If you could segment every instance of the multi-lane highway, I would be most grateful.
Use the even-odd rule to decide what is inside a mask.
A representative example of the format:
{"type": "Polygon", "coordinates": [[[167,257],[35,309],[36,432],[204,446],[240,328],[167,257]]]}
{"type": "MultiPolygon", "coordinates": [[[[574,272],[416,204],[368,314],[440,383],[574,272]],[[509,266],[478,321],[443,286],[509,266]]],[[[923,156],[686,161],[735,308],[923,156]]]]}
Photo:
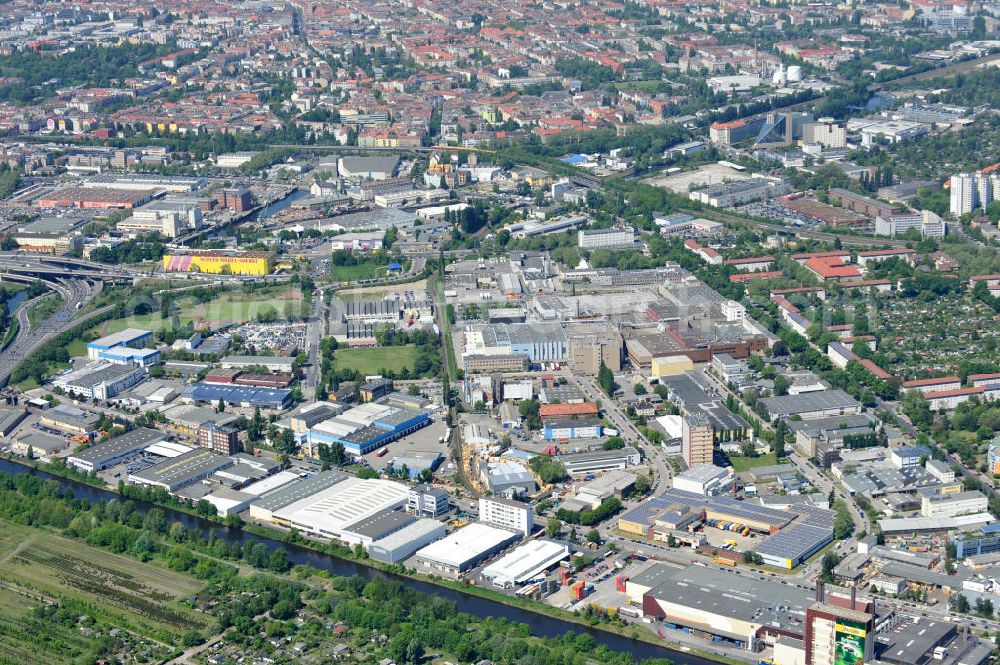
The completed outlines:
{"type": "Polygon", "coordinates": [[[58,310],[44,321],[32,326],[28,315],[31,307],[38,299],[26,302],[17,311],[18,330],[14,339],[0,354],[0,386],[6,385],[17,365],[35,351],[72,326],[104,313],[113,307],[113,304],[91,312],[74,320],[74,314],[102,290],[103,282],[80,279],[58,279],[45,282],[62,297],[63,303],[58,310]]]}

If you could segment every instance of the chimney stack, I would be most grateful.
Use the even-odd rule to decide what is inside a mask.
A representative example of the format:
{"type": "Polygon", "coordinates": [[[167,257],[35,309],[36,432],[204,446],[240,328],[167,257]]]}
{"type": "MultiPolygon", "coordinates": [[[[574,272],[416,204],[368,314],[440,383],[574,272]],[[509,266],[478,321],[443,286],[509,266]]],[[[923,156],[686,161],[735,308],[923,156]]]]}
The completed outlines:
{"type": "Polygon", "coordinates": [[[816,581],[816,602],[825,602],[825,583],[821,580],[816,581]]]}
{"type": "Polygon", "coordinates": [[[851,589],[851,610],[857,610],[856,601],[856,592],[857,590],[856,585],[852,584],[851,589]]]}

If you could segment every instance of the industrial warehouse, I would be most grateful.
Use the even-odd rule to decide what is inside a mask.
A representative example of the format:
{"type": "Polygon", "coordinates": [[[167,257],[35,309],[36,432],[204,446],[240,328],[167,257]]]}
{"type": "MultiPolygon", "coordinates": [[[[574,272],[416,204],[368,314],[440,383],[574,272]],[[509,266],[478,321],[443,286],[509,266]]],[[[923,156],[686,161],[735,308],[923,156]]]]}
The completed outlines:
{"type": "Polygon", "coordinates": [[[665,541],[670,535],[688,541],[686,534],[692,534],[699,528],[708,527],[737,532],[745,535],[754,532],[768,535],[752,549],[765,563],[787,569],[793,569],[833,540],[833,512],[822,508],[801,505],[794,511],[780,510],[723,496],[709,496],[672,488],[660,496],[652,498],[620,517],[617,526],[623,531],[651,541],[665,541]]]}
{"type": "Polygon", "coordinates": [[[403,484],[388,480],[348,478],[326,489],[274,511],[272,519],[277,524],[319,537],[342,540],[351,526],[358,522],[383,512],[400,508],[406,504],[408,497],[408,488],[403,484]]]}
{"type": "Polygon", "coordinates": [[[359,405],[346,411],[339,405],[331,405],[339,414],[316,423],[309,427],[302,437],[302,442],[312,448],[321,444],[341,443],[346,451],[354,455],[365,455],[390,442],[396,440],[430,424],[430,419],[427,413],[422,410],[371,402],[359,405]]]}
{"type": "Polygon", "coordinates": [[[238,252],[205,251],[193,253],[181,254],[168,254],[163,256],[162,267],[164,272],[191,272],[211,274],[264,276],[271,274],[274,270],[276,255],[272,252],[262,252],[258,251],[238,252]]]}
{"type": "Polygon", "coordinates": [[[421,549],[416,552],[416,559],[419,564],[436,572],[458,576],[522,537],[519,533],[479,522],[475,522],[453,532],[446,537],[421,549]]]}
{"type": "Polygon", "coordinates": [[[777,582],[736,575],[712,568],[696,566],[679,569],[654,564],[649,570],[626,582],[626,594],[630,602],[641,607],[644,614],[662,621],[667,628],[693,631],[711,640],[723,640],[739,647],[754,651],[758,650],[758,640],[770,635],[772,639],[780,635],[800,640],[805,638],[804,616],[813,598],[809,592],[777,582]]]}

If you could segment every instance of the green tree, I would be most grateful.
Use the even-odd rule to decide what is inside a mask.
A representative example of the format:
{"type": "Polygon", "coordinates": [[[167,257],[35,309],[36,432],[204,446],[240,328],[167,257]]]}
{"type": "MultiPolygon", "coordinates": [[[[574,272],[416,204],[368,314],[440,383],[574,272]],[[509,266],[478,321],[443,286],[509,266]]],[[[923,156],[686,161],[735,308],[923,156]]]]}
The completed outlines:
{"type": "Polygon", "coordinates": [[[597,377],[597,381],[602,390],[609,396],[613,396],[615,388],[614,376],[610,369],[607,367],[602,358],[597,377]]]}
{"type": "Polygon", "coordinates": [[[547,522],[545,533],[550,538],[555,538],[560,535],[562,528],[562,522],[558,519],[554,517],[550,517],[547,522]]]}

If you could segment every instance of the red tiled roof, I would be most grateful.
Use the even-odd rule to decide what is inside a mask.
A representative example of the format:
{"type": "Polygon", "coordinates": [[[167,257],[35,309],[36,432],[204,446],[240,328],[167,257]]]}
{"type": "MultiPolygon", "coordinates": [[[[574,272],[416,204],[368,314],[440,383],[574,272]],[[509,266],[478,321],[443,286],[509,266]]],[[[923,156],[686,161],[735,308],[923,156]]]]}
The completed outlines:
{"type": "Polygon", "coordinates": [[[948,376],[944,377],[941,377],[906,381],[901,384],[904,388],[928,386],[955,382],[961,383],[960,377],[956,376],[948,376]]]}
{"type": "Polygon", "coordinates": [[[986,388],[982,386],[977,387],[969,387],[943,391],[927,392],[922,393],[922,396],[928,399],[932,399],[944,397],[979,394],[985,392],[986,388]]]}
{"type": "Polygon", "coordinates": [[[584,403],[566,404],[562,403],[556,404],[544,404],[540,406],[539,414],[541,418],[552,417],[587,415],[598,415],[598,409],[595,403],[589,402],[584,403]]]}

